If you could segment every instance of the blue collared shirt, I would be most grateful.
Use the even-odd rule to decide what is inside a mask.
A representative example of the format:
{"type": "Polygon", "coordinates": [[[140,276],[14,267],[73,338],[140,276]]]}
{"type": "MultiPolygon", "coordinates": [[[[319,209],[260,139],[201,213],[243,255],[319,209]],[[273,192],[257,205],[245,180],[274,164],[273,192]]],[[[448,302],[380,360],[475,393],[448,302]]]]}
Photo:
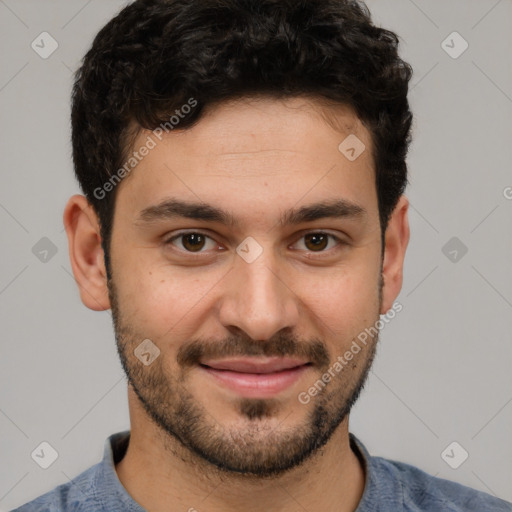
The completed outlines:
{"type": "MultiPolygon", "coordinates": [[[[413,466],[379,457],[370,456],[363,444],[352,434],[350,434],[351,445],[365,469],[366,477],[363,495],[355,512],[512,512],[512,504],[487,494],[448,480],[433,477],[413,466]]],[[[85,471],[72,480],[57,487],[53,490],[11,512],[137,512],[145,512],[144,508],[133,500],[118,478],[114,465],[120,461],[126,452],[130,431],[124,431],[112,435],[106,440],[103,460],[85,471]]]]}

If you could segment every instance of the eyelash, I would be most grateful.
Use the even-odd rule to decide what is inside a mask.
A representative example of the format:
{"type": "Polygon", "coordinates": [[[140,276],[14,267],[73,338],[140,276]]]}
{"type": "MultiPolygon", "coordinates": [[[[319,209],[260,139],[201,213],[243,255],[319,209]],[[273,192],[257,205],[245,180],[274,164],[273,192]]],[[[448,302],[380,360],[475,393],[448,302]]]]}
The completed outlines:
{"type": "MultiPolygon", "coordinates": [[[[308,235],[314,234],[321,235],[325,235],[336,241],[337,245],[333,248],[317,252],[313,251],[303,251],[309,254],[318,255],[327,253],[333,250],[339,249],[341,245],[343,246],[348,244],[342,240],[338,237],[330,233],[323,231],[311,231],[303,234],[299,239],[300,240],[304,238],[308,235]]],[[[201,231],[190,231],[186,232],[181,232],[164,241],[164,246],[173,245],[172,242],[182,237],[193,234],[197,234],[207,238],[213,241],[213,238],[207,234],[201,231]]],[[[201,257],[201,255],[205,254],[205,251],[196,252],[188,251],[184,249],[175,249],[179,252],[185,253],[193,257],[201,257]]]]}

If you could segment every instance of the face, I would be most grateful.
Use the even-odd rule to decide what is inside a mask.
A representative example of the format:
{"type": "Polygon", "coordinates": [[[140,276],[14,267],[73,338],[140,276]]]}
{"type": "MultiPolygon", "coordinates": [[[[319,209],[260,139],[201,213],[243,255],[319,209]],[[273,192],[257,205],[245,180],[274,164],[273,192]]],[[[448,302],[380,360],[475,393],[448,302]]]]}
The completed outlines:
{"type": "MultiPolygon", "coordinates": [[[[171,438],[223,471],[272,476],[296,466],[324,445],[347,415],[364,382],[375,351],[376,337],[368,342],[338,373],[332,369],[362,331],[374,325],[382,311],[381,280],[381,238],[370,134],[349,108],[341,107],[330,111],[335,123],[326,120],[319,102],[297,98],[282,101],[252,98],[229,103],[212,109],[192,129],[167,133],[156,145],[120,185],[117,194],[111,245],[112,278],[109,291],[119,353],[129,380],[147,415],[171,438]],[[337,147],[352,133],[367,147],[360,156],[351,162],[337,147]],[[307,392],[331,368],[330,379],[314,393],[307,392]]],[[[143,132],[133,147],[143,146],[151,132],[143,132]]]]}

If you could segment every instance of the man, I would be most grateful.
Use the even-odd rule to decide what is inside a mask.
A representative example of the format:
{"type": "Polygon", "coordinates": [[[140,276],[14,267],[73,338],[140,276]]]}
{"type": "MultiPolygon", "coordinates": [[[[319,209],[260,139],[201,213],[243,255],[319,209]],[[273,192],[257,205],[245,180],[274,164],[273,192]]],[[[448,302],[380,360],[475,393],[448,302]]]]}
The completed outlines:
{"type": "Polygon", "coordinates": [[[373,26],[366,8],[353,0],[138,0],[125,8],[99,32],[76,77],[72,105],[73,153],[76,173],[85,196],[72,196],[64,212],[72,267],[85,305],[94,310],[112,310],[118,350],[128,381],[131,430],[112,435],[106,442],[104,461],[17,511],[85,510],[90,511],[337,511],[512,511],[512,505],[491,496],[429,475],[409,465],[373,457],[348,429],[349,413],[364,384],[375,353],[381,316],[395,310],[409,236],[405,162],[412,118],[406,97],[412,69],[397,54],[398,39],[392,32],[373,26]]]}

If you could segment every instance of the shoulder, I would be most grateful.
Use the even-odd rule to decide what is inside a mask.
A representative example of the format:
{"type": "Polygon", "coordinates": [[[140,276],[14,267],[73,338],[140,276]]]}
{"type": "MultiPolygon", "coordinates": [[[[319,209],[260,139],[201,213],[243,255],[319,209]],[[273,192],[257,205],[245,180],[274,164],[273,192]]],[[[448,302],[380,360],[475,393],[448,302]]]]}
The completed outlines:
{"type": "Polygon", "coordinates": [[[119,481],[115,469],[115,463],[122,459],[128,446],[130,431],[129,430],[111,434],[105,441],[102,460],[84,471],[70,481],[56,487],[49,492],[11,511],[12,512],[95,512],[112,511],[117,504],[119,510],[123,510],[127,512],[139,512],[143,511],[130,497],[119,481]]]}
{"type": "Polygon", "coordinates": [[[54,512],[86,510],[87,506],[95,505],[95,480],[99,464],[96,464],[85,471],[72,480],[56,487],[52,490],[25,504],[11,511],[12,512],[54,512]]]}
{"type": "Polygon", "coordinates": [[[442,510],[446,512],[512,512],[512,504],[488,494],[448,480],[432,476],[414,466],[407,464],[379,457],[371,457],[371,463],[379,481],[392,479],[401,489],[404,511],[413,512],[438,512],[442,510]]]}

